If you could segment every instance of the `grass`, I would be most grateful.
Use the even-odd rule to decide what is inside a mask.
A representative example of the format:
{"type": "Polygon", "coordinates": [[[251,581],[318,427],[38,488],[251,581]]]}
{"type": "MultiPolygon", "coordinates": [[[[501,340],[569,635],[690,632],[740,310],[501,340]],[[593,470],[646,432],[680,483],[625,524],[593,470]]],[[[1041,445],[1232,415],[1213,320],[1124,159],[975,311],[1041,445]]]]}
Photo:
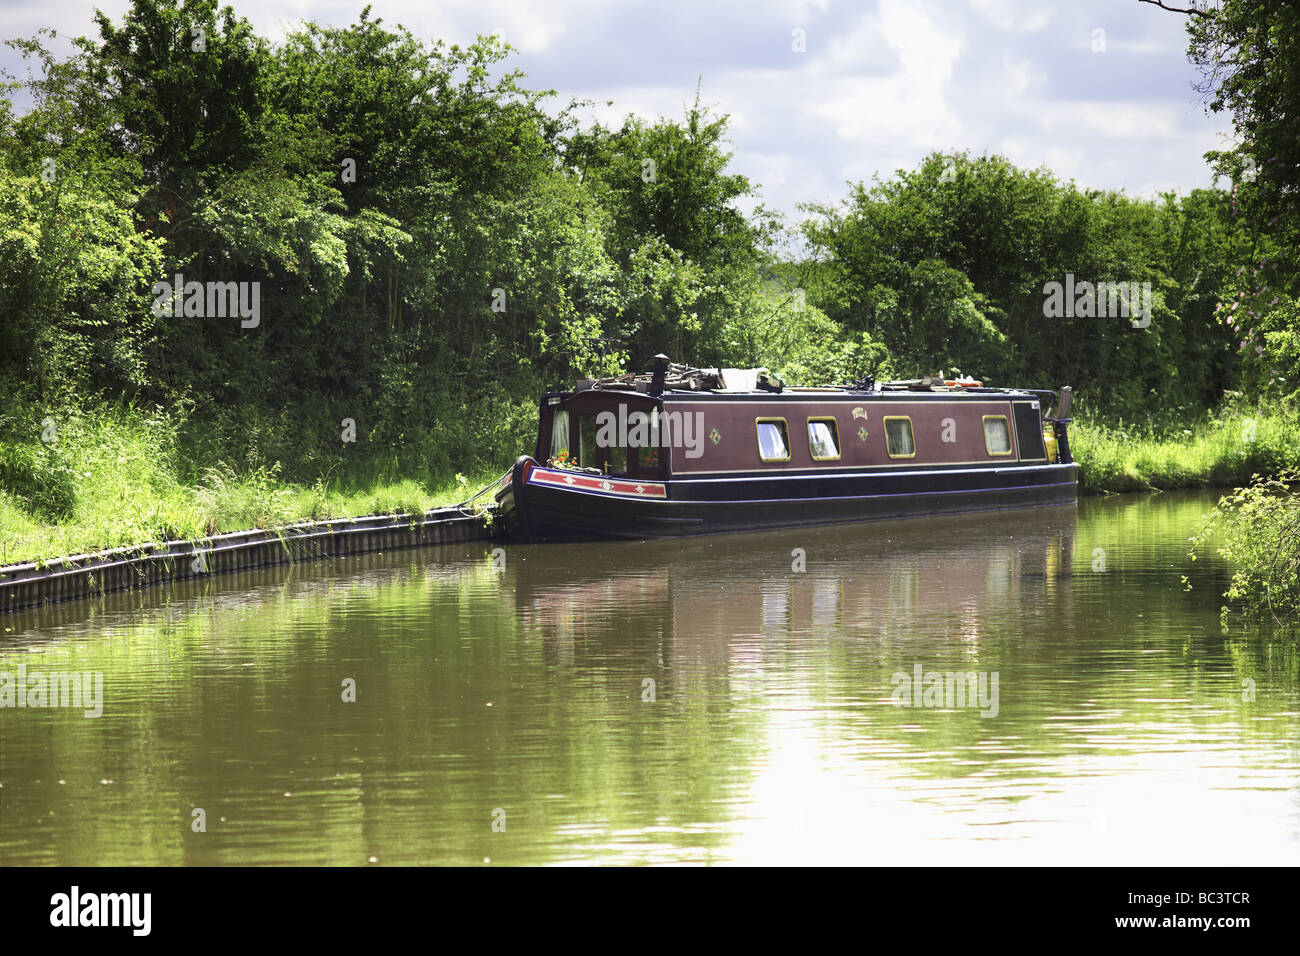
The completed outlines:
{"type": "Polygon", "coordinates": [[[149,417],[133,411],[107,410],[61,419],[53,443],[0,441],[0,564],[50,560],[70,555],[164,540],[193,540],[221,532],[268,528],[300,521],[418,512],[463,501],[499,476],[501,471],[481,466],[446,480],[392,475],[378,468],[370,479],[321,478],[311,483],[282,480],[277,466],[248,466],[238,470],[227,464],[208,467],[187,481],[176,450],[174,429],[164,417],[149,417]]]}
{"type": "Polygon", "coordinates": [[[1228,410],[1183,427],[1161,429],[1120,424],[1110,425],[1078,421],[1072,424],[1069,437],[1072,453],[1080,465],[1080,493],[1101,493],[1207,487],[1236,487],[1248,484],[1254,474],[1271,476],[1300,467],[1300,417],[1294,410],[1254,413],[1228,410]]]}

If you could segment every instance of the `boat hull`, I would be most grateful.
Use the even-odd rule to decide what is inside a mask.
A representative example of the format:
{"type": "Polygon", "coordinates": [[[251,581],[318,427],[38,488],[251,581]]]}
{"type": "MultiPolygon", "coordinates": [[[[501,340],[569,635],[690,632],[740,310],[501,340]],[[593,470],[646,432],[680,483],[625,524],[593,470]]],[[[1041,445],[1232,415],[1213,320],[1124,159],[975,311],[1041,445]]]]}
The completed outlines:
{"type": "Polygon", "coordinates": [[[837,473],[736,475],[675,479],[664,482],[636,482],[541,467],[527,456],[517,462],[505,487],[497,495],[498,528],[506,539],[519,541],[636,540],[856,522],[881,519],[1074,504],[1077,497],[1077,464],[1009,465],[1004,467],[896,469],[837,473]]]}

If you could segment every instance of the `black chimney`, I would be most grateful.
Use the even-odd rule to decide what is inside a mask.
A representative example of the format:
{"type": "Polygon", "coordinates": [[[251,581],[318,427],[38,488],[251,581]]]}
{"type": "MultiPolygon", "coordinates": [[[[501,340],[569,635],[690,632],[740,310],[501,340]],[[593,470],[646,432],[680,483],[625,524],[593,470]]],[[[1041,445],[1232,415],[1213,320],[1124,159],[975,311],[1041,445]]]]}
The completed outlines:
{"type": "Polygon", "coordinates": [[[649,394],[656,396],[662,395],[670,362],[669,357],[661,353],[655,356],[654,369],[649,394]]]}

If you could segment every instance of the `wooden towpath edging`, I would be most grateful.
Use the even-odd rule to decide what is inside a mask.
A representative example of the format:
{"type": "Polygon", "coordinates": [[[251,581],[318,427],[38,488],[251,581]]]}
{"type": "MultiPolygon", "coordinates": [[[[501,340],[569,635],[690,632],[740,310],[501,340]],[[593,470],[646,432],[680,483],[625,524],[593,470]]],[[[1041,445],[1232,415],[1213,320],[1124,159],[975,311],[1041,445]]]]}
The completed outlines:
{"type": "Polygon", "coordinates": [[[421,515],[387,515],[300,523],[275,529],[233,532],[190,541],[171,541],[72,556],[52,561],[0,566],[0,613],[184,579],[294,562],[376,551],[486,539],[491,535],[484,520],[454,507],[434,510],[421,515]]]}

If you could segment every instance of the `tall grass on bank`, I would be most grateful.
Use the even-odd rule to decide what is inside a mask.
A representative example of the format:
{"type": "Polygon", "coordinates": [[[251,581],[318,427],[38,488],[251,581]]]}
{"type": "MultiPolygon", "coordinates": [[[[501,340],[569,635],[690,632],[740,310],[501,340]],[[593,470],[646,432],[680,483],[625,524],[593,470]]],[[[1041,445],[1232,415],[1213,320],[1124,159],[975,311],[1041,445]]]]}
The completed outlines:
{"type": "Polygon", "coordinates": [[[1146,426],[1108,425],[1079,420],[1071,424],[1070,447],[1080,467],[1079,478],[1081,493],[1097,493],[1206,487],[1234,487],[1248,484],[1253,475],[1275,476],[1287,470],[1300,470],[1300,416],[1293,410],[1265,412],[1225,411],[1182,427],[1159,429],[1146,426]]]}
{"type": "Polygon", "coordinates": [[[105,407],[85,413],[64,413],[54,417],[53,433],[38,420],[5,419],[0,430],[0,564],[50,560],[70,555],[166,540],[194,540],[220,532],[269,528],[299,521],[417,512],[462,501],[497,477],[500,472],[482,464],[442,481],[435,474],[399,476],[374,461],[360,461],[355,476],[322,476],[311,482],[283,480],[278,464],[246,463],[240,468],[224,461],[195,471],[181,463],[175,422],[165,415],[105,407]]]}

